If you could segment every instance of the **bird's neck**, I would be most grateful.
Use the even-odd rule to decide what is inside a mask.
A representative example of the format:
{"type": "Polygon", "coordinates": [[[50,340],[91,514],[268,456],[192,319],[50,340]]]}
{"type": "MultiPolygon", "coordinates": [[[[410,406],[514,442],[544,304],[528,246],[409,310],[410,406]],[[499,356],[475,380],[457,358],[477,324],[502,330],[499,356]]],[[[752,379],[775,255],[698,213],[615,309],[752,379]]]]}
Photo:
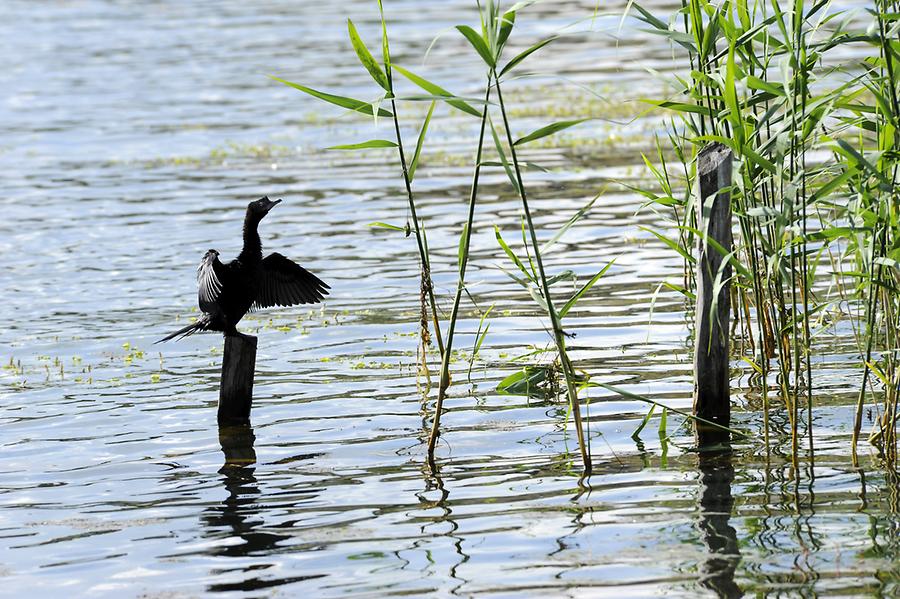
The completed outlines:
{"type": "Polygon", "coordinates": [[[244,221],[243,234],[243,248],[239,256],[239,260],[243,263],[259,263],[262,259],[262,249],[258,229],[259,220],[254,218],[248,214],[244,221]]]}

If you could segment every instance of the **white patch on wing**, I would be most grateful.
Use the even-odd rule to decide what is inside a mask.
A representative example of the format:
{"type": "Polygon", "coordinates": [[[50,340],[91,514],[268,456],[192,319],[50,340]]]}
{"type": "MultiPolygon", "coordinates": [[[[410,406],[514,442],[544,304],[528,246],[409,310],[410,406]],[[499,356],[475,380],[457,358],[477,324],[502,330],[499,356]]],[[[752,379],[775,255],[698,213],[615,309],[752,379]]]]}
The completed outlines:
{"type": "Polygon", "coordinates": [[[197,270],[200,301],[211,303],[215,301],[222,289],[222,285],[216,274],[214,266],[214,262],[217,258],[217,253],[213,251],[208,251],[202,260],[197,270]]]}

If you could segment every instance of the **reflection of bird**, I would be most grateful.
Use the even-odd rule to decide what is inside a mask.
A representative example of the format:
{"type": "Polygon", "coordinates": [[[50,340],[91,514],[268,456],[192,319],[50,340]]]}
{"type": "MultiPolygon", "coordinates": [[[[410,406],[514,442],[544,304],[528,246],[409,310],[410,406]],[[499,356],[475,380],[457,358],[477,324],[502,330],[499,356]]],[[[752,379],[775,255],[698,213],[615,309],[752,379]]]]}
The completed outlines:
{"type": "Polygon", "coordinates": [[[243,249],[236,259],[224,264],[218,260],[219,252],[213,249],[207,251],[198,268],[199,306],[203,314],[197,321],[161,339],[157,343],[177,337],[184,337],[200,331],[222,331],[226,336],[237,335],[236,325],[248,310],[267,307],[319,303],[328,292],[329,286],[302,267],[279,253],[273,253],[263,258],[261,244],[257,229],[260,221],[280,200],[270,201],[267,196],[249,203],[244,221],[243,238],[243,249]]]}

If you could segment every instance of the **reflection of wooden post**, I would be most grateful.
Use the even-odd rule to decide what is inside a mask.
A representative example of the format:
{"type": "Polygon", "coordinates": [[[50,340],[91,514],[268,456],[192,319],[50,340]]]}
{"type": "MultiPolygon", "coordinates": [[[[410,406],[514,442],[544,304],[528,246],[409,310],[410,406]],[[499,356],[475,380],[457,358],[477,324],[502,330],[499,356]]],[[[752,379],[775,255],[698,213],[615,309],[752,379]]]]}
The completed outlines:
{"type": "Polygon", "coordinates": [[[248,422],[250,418],[251,405],[257,343],[257,338],[249,335],[225,336],[225,341],[218,409],[218,422],[248,422]]]}
{"type": "Polygon", "coordinates": [[[716,596],[726,598],[737,598],[743,596],[743,592],[735,581],[735,572],[741,557],[736,530],[729,524],[734,505],[732,485],[735,476],[730,443],[726,440],[715,449],[699,447],[700,497],[698,528],[708,554],[698,562],[699,581],[702,586],[715,592],[716,596]]]}
{"type": "Polygon", "coordinates": [[[243,468],[252,465],[256,462],[256,456],[254,448],[255,437],[252,427],[247,424],[240,424],[230,425],[226,424],[219,427],[219,440],[221,448],[225,456],[225,465],[222,469],[226,469],[230,466],[243,468]]]}
{"type": "Polygon", "coordinates": [[[698,240],[698,255],[696,273],[696,315],[694,365],[695,388],[693,414],[724,426],[730,424],[730,390],[729,359],[730,285],[731,267],[726,263],[719,278],[724,256],[713,240],[729,254],[732,250],[730,188],[732,181],[732,153],[722,143],[714,143],[704,148],[699,154],[697,168],[699,187],[697,228],[703,233],[698,240]],[[721,288],[715,293],[714,285],[717,278],[722,282],[721,288]]]}

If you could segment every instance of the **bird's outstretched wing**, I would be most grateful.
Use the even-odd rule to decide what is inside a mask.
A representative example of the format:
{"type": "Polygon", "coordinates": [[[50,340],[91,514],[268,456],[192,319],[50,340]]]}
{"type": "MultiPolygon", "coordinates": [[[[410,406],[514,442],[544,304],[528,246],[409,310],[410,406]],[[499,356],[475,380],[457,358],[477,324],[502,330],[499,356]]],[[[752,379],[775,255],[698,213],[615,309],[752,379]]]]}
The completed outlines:
{"type": "Polygon", "coordinates": [[[257,296],[253,306],[255,309],[276,306],[286,306],[317,303],[327,294],[330,287],[313,274],[289,259],[278,253],[273,253],[262,259],[262,275],[257,296]]]}
{"type": "Polygon", "coordinates": [[[222,289],[222,284],[221,279],[224,269],[224,265],[219,261],[218,257],[219,253],[215,249],[210,249],[205,254],[197,270],[199,306],[203,312],[209,313],[213,312],[216,302],[222,289]]]}

